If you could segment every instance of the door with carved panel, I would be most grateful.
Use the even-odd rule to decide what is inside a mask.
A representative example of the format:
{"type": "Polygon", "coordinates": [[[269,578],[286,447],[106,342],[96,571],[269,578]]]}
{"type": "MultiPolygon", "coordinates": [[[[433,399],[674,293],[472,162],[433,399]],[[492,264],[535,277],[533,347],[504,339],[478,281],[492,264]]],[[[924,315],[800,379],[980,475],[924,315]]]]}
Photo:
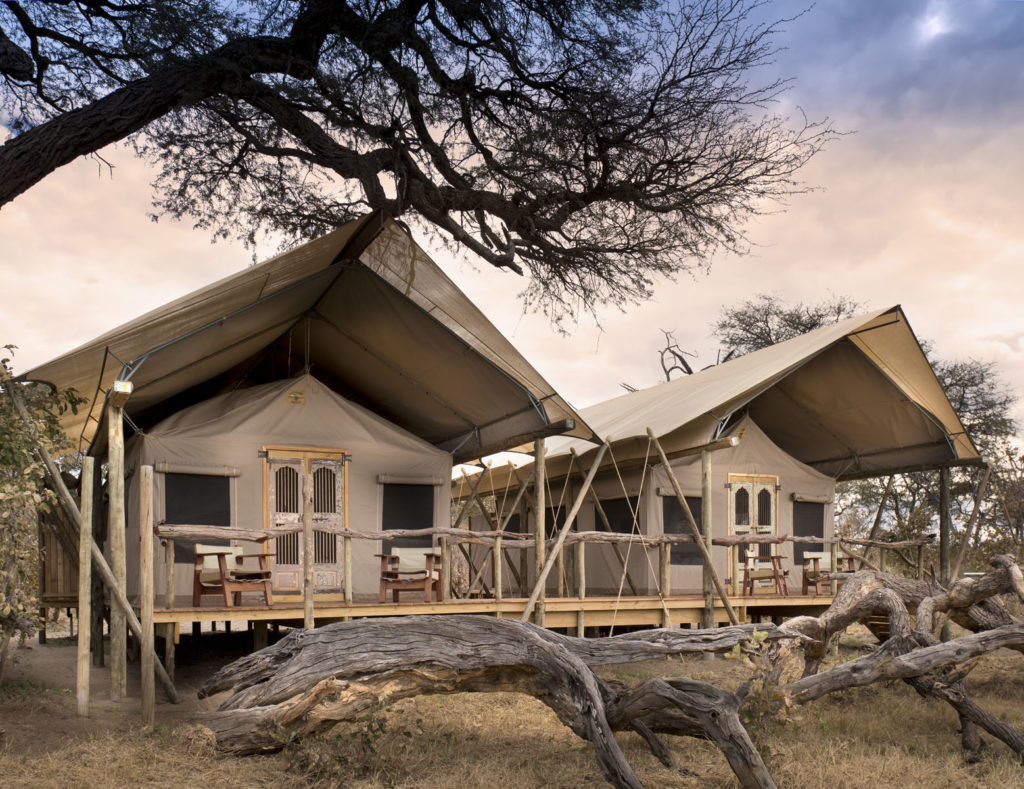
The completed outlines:
{"type": "Polygon", "coordinates": [[[304,507],[303,490],[306,477],[312,478],[313,561],[313,589],[317,595],[340,595],[342,589],[341,536],[339,532],[347,527],[347,456],[342,450],[315,450],[299,448],[267,447],[265,452],[266,527],[273,529],[290,527],[295,530],[275,538],[270,543],[271,564],[274,593],[279,596],[302,595],[304,540],[301,527],[304,507]]]}
{"type": "MultiPolygon", "coordinates": [[[[778,512],[777,493],[779,486],[779,477],[770,475],[744,475],[730,474],[728,480],[729,502],[729,521],[731,534],[777,534],[778,512]]],[[[743,562],[750,562],[758,569],[762,563],[768,563],[774,546],[767,544],[742,544],[732,548],[731,566],[734,590],[742,579],[743,562]]]]}

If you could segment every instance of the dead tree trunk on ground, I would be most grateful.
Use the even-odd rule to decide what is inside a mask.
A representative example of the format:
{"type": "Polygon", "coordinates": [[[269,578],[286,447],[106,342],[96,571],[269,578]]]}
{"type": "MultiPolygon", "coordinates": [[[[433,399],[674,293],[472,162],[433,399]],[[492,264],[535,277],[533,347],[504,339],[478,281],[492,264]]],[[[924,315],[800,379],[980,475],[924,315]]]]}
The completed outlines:
{"type": "MultiPolygon", "coordinates": [[[[612,732],[633,729],[642,735],[662,762],[672,761],[653,732],[705,737],[718,744],[743,786],[766,789],[775,785],[737,715],[744,697],[689,678],[653,679],[629,689],[597,679],[589,666],[636,661],[674,654],[729,650],[750,638],[755,626],[741,626],[711,631],[660,630],[590,641],[557,634],[526,623],[472,616],[423,616],[335,623],[312,631],[297,631],[273,646],[232,663],[216,674],[200,692],[204,696],[230,689],[231,694],[216,711],[199,715],[196,720],[213,731],[220,748],[240,754],[280,749],[287,742],[365,713],[384,695],[393,700],[421,694],[511,691],[532,695],[550,707],[564,724],[593,744],[604,775],[615,787],[642,787],[617,744],[612,732]]],[[[768,639],[800,638],[772,626],[767,632],[768,639]]]]}

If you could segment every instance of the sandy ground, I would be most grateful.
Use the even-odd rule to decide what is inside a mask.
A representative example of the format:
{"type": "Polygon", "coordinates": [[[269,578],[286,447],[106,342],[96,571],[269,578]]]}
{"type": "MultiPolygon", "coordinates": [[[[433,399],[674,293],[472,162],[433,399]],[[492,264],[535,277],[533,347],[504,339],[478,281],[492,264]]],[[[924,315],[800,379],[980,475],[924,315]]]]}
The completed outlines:
{"type": "MultiPolygon", "coordinates": [[[[75,697],[76,675],[76,640],[68,637],[67,617],[56,623],[48,623],[47,644],[40,644],[36,638],[12,649],[14,664],[8,666],[4,684],[0,689],[0,747],[19,753],[38,755],[56,750],[72,739],[83,738],[109,731],[126,731],[141,726],[139,663],[129,662],[127,699],[110,701],[110,667],[91,667],[90,715],[84,718],[77,716],[75,697]]],[[[169,704],[158,683],[156,719],[159,725],[173,726],[183,722],[188,714],[197,710],[215,708],[217,699],[198,700],[197,692],[202,682],[221,666],[246,652],[245,634],[204,634],[202,654],[189,649],[187,637],[178,649],[175,684],[181,699],[181,704],[169,704]]]]}

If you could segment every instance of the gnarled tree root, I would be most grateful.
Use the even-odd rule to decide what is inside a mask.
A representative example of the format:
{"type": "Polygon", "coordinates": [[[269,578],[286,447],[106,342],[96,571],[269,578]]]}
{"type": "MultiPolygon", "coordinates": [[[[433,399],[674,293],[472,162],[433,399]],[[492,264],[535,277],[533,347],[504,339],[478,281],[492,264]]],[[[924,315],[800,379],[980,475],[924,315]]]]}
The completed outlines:
{"type": "MultiPolygon", "coordinates": [[[[637,730],[664,762],[670,757],[654,732],[705,737],[717,743],[743,786],[764,789],[776,786],[738,717],[743,697],[688,678],[649,680],[632,689],[604,682],[594,675],[589,665],[628,662],[662,655],[725,649],[750,637],[752,626],[712,631],[651,631],[598,641],[575,639],[514,621],[472,616],[423,617],[342,622],[309,631],[297,631],[273,646],[226,666],[200,691],[202,696],[224,690],[233,691],[217,711],[198,714],[195,720],[213,731],[220,748],[237,754],[280,749],[287,742],[365,713],[385,697],[395,700],[421,694],[509,691],[530,694],[551,708],[563,723],[593,744],[603,774],[614,787],[642,787],[612,734],[614,730],[637,730]]],[[[770,627],[769,638],[798,637],[770,627]]]]}

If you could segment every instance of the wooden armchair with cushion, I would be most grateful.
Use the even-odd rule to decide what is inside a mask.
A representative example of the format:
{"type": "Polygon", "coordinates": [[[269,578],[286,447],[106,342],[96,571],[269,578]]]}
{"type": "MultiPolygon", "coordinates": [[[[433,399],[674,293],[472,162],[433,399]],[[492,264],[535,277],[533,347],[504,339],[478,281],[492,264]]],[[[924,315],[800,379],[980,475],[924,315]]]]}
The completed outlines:
{"type": "Polygon", "coordinates": [[[262,592],[267,607],[272,607],[271,576],[268,554],[262,553],[244,554],[239,546],[213,546],[196,543],[195,547],[193,589],[193,607],[200,607],[202,596],[215,594],[222,595],[226,607],[240,606],[242,592],[262,592]],[[246,566],[246,559],[256,559],[258,567],[246,566]]]}
{"type": "Polygon", "coordinates": [[[441,555],[422,548],[401,548],[395,547],[390,554],[376,554],[381,560],[379,596],[379,603],[385,603],[387,591],[391,590],[393,603],[399,602],[399,593],[403,591],[423,591],[425,603],[431,602],[432,589],[438,602],[445,600],[441,579],[441,555]]]}
{"type": "MultiPolygon", "coordinates": [[[[816,595],[822,595],[822,586],[831,584],[833,573],[853,572],[855,570],[852,557],[837,557],[837,567],[833,568],[831,555],[829,551],[817,552],[804,551],[803,559],[802,595],[807,595],[810,586],[814,586],[816,595]]],[[[843,584],[845,578],[836,578],[837,587],[843,584]]]]}
{"type": "Polygon", "coordinates": [[[743,570],[743,594],[751,596],[755,594],[755,583],[760,582],[770,582],[779,596],[788,596],[788,589],[786,581],[788,576],[788,570],[782,567],[782,561],[785,557],[779,553],[778,545],[772,545],[771,554],[767,557],[761,557],[756,544],[750,544],[747,550],[743,570]]]}

